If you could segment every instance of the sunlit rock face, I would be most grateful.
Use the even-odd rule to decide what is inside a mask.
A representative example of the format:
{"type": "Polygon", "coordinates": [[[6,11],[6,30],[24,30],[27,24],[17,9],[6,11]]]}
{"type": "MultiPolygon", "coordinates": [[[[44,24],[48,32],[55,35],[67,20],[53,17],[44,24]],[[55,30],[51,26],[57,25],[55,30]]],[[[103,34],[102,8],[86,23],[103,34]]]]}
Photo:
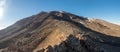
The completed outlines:
{"type": "Polygon", "coordinates": [[[25,18],[19,21],[5,29],[0,31],[0,52],[119,52],[120,50],[120,26],[112,24],[108,22],[98,19],[91,19],[80,16],[75,15],[64,11],[52,11],[48,12],[42,12],[38,14],[31,16],[27,18],[25,18]]]}

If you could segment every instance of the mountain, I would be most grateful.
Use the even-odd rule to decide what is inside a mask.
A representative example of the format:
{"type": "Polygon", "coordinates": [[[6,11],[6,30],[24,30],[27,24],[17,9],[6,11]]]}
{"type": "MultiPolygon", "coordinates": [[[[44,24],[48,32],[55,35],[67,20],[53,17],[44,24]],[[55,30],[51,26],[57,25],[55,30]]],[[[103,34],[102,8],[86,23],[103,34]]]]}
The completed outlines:
{"type": "Polygon", "coordinates": [[[100,19],[88,18],[86,18],[82,16],[78,16],[74,14],[69,13],[64,11],[52,11],[48,12],[42,12],[38,14],[28,17],[16,22],[16,23],[8,27],[7,28],[0,31],[0,52],[119,52],[120,50],[120,26],[110,23],[100,19]]]}

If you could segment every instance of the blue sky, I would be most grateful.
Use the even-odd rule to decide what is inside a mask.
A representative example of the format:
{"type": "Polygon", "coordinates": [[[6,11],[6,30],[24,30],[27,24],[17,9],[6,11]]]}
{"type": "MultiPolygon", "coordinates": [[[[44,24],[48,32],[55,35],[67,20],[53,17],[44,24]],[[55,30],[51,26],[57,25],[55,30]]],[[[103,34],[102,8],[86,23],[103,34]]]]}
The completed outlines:
{"type": "Polygon", "coordinates": [[[3,10],[5,10],[4,15],[2,18],[1,20],[0,18],[0,29],[3,28],[4,28],[16,22],[17,21],[26,17],[28,17],[32,15],[36,14],[42,11],[48,11],[59,10],[63,10],[71,13],[76,14],[80,16],[83,16],[91,18],[99,18],[113,23],[120,24],[120,0],[7,0],[5,6],[4,4],[5,9],[3,10]]]}

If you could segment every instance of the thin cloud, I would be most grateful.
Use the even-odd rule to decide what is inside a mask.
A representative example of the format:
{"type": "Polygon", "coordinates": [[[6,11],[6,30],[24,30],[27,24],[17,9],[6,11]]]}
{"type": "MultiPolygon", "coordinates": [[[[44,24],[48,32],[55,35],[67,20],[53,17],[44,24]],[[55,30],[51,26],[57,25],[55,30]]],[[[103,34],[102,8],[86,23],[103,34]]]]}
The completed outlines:
{"type": "Polygon", "coordinates": [[[0,0],[0,19],[3,18],[4,12],[4,7],[6,3],[6,0],[0,0]]]}
{"type": "Polygon", "coordinates": [[[4,6],[6,2],[6,0],[0,0],[0,6],[4,6]]]}

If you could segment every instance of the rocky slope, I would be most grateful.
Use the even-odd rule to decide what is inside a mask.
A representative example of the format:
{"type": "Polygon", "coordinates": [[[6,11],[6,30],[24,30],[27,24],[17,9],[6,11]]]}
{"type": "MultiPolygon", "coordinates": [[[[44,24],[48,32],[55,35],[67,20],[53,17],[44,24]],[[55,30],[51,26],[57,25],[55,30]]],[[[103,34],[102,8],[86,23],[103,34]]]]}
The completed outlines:
{"type": "Polygon", "coordinates": [[[113,24],[110,23],[103,20],[98,19],[94,19],[84,18],[85,17],[75,15],[67,12],[61,11],[52,11],[50,12],[42,12],[38,14],[25,18],[19,21],[5,29],[0,31],[0,52],[119,52],[120,50],[120,26],[113,24]]]}

